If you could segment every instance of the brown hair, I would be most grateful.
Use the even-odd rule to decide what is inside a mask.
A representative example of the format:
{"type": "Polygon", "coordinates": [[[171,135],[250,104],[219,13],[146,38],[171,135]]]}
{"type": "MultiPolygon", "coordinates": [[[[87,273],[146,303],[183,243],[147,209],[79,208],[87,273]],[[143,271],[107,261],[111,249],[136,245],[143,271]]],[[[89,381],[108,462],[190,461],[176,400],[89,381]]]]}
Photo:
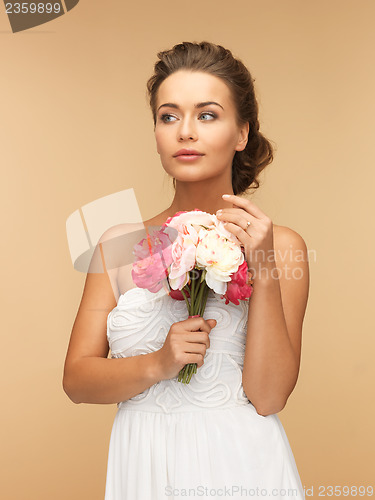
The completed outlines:
{"type": "MultiPolygon", "coordinates": [[[[232,164],[232,187],[235,195],[243,194],[251,187],[256,190],[259,186],[258,176],[265,167],[273,161],[273,145],[259,132],[258,105],[255,95],[252,76],[240,59],[234,58],[230,50],[210,42],[202,41],[201,43],[183,42],[175,45],[172,49],[156,53],[159,59],[154,66],[154,73],[147,82],[147,90],[155,127],[156,123],[156,110],[157,92],[162,82],[171,74],[181,69],[206,72],[222,79],[229,87],[237,112],[237,123],[240,127],[249,121],[249,131],[247,144],[244,150],[235,152],[232,164]]],[[[174,178],[173,180],[174,189],[176,186],[174,178]]]]}

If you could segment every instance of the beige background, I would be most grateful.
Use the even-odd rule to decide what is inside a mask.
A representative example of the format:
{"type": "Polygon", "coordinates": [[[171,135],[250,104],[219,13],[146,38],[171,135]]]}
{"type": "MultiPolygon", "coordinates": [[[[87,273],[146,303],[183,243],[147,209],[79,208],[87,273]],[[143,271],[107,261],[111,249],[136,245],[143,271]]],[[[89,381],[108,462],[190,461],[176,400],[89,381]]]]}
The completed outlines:
{"type": "Polygon", "coordinates": [[[278,414],[288,435],[304,487],[313,489],[314,497],[328,496],[328,485],[371,485],[373,480],[374,448],[374,227],[373,223],[375,72],[373,61],[375,2],[371,0],[307,0],[151,2],[129,6],[129,1],[81,1],[76,8],[56,21],[13,35],[3,8],[0,15],[1,73],[0,79],[1,203],[2,225],[2,353],[0,382],[2,398],[1,452],[2,496],[8,500],[103,500],[108,447],[116,405],[74,405],[62,390],[62,370],[69,338],[86,277],[72,268],[64,226],[68,216],[82,205],[123,189],[134,188],[144,220],[166,208],[173,191],[156,152],[151,115],[145,96],[146,84],[158,52],[183,41],[212,41],[226,46],[248,66],[256,80],[262,131],[278,145],[274,163],[264,172],[262,186],[252,199],[275,223],[291,227],[302,235],[310,251],[311,288],[304,326],[300,377],[285,409],[278,414]]]}

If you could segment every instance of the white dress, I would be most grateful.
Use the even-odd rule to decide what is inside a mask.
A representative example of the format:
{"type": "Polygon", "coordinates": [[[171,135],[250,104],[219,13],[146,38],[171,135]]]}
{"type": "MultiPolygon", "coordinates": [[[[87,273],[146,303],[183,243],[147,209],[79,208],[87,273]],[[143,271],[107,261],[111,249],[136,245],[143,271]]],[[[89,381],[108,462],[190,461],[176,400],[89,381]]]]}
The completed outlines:
{"type": "MultiPolygon", "coordinates": [[[[277,414],[261,416],[243,392],[242,379],[249,301],[240,301],[239,306],[226,302],[210,289],[203,317],[216,319],[217,325],[210,331],[210,347],[206,352],[204,363],[193,376],[189,384],[178,382],[177,377],[159,382],[129,400],[118,403],[109,444],[105,500],[158,500],[201,497],[210,499],[271,497],[275,499],[305,499],[304,492],[293,454],[284,429],[277,414]]],[[[155,293],[139,288],[132,288],[119,297],[117,306],[108,314],[107,335],[112,358],[145,354],[161,348],[172,324],[188,318],[186,302],[171,298],[164,288],[155,293]]]]}

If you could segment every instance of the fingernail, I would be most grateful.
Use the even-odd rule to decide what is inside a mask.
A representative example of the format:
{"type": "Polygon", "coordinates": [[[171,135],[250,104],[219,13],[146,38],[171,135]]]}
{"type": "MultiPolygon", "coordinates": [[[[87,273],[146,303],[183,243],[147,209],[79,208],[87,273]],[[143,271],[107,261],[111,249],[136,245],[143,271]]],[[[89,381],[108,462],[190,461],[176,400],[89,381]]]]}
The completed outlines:
{"type": "Polygon", "coordinates": [[[227,194],[223,194],[222,197],[224,198],[228,198],[232,195],[227,194]]]}
{"type": "Polygon", "coordinates": [[[220,209],[216,211],[217,216],[218,215],[221,215],[222,214],[222,210],[220,209]]]}

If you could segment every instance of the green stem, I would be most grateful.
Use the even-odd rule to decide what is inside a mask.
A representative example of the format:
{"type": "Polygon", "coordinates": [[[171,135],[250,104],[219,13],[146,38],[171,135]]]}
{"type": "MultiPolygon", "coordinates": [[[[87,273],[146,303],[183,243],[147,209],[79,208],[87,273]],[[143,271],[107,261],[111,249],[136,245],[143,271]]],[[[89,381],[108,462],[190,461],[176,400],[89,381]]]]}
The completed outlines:
{"type": "Polygon", "coordinates": [[[207,300],[209,293],[210,289],[209,288],[204,281],[205,287],[205,294],[202,303],[202,314],[201,314],[203,317],[203,313],[205,309],[207,300]]]}
{"type": "Polygon", "coordinates": [[[191,304],[194,304],[195,302],[195,284],[196,280],[192,278],[191,279],[192,283],[191,284],[191,304]]]}
{"type": "Polygon", "coordinates": [[[205,290],[207,286],[205,282],[204,282],[200,284],[200,288],[199,291],[197,295],[197,302],[196,300],[197,306],[195,314],[199,314],[203,317],[202,304],[205,290]]]}
{"type": "Polygon", "coordinates": [[[181,292],[185,300],[188,310],[189,312],[190,306],[190,305],[183,289],[181,289],[181,292]]]}

